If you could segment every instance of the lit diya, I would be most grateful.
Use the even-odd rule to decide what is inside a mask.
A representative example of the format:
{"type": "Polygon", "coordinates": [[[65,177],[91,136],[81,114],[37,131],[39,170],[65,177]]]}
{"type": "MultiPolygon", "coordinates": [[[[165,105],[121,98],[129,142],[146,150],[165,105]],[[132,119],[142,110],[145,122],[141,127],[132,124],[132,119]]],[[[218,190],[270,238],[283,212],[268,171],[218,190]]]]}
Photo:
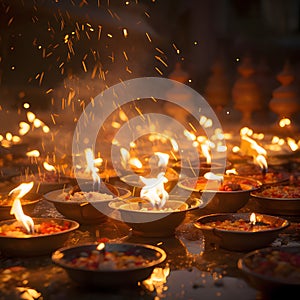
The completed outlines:
{"type": "Polygon", "coordinates": [[[220,175],[209,172],[201,177],[185,178],[178,182],[178,186],[182,188],[193,192],[204,201],[205,209],[211,212],[235,212],[244,206],[248,201],[250,197],[250,193],[260,188],[261,187],[261,183],[255,179],[233,175],[220,175]]]}
{"type": "Polygon", "coordinates": [[[217,214],[213,214],[200,217],[194,224],[196,228],[201,229],[204,235],[206,246],[213,245],[232,251],[248,251],[260,248],[266,247],[274,241],[282,231],[290,225],[289,221],[282,218],[269,215],[250,213],[221,213],[217,214]]]}
{"type": "Polygon", "coordinates": [[[149,245],[128,243],[101,243],[99,244],[87,244],[59,249],[53,253],[52,260],[55,264],[65,269],[70,278],[75,282],[81,285],[97,287],[110,287],[136,285],[150,276],[156,266],[160,265],[166,258],[166,252],[158,247],[149,245]]]}
{"type": "MultiPolygon", "coordinates": [[[[13,218],[13,216],[10,212],[15,198],[14,193],[12,190],[11,192],[7,193],[0,193],[0,220],[4,220],[13,218]]],[[[29,191],[21,197],[19,197],[21,203],[25,214],[29,214],[32,213],[37,204],[40,202],[42,196],[39,194],[29,191]]]]}
{"type": "Polygon", "coordinates": [[[54,204],[55,208],[63,215],[68,218],[75,220],[81,224],[97,224],[105,222],[111,212],[109,206],[109,202],[115,199],[125,199],[131,195],[130,191],[124,188],[116,187],[109,184],[101,182],[99,186],[94,184],[88,183],[75,186],[67,189],[63,189],[52,191],[43,195],[44,199],[54,204]]]}
{"type": "Polygon", "coordinates": [[[1,253],[7,256],[32,256],[48,254],[60,247],[62,247],[67,239],[70,233],[79,227],[78,223],[74,221],[65,219],[45,218],[32,218],[25,214],[24,213],[21,205],[20,198],[32,188],[33,183],[24,183],[12,191],[14,193],[18,192],[19,194],[15,198],[10,213],[15,215],[16,220],[5,220],[0,222],[0,240],[1,238],[0,249],[1,253]]]}
{"type": "Polygon", "coordinates": [[[257,250],[248,253],[238,260],[238,268],[242,271],[250,285],[268,295],[270,299],[276,299],[279,295],[284,296],[288,293],[299,291],[300,285],[300,247],[269,247],[257,250]]]}
{"type": "Polygon", "coordinates": [[[162,171],[156,178],[149,178],[141,177],[141,179],[145,185],[141,188],[140,197],[129,199],[125,199],[125,201],[114,201],[110,203],[110,207],[120,212],[120,219],[132,228],[132,234],[147,237],[156,237],[173,236],[177,227],[184,221],[187,212],[199,208],[202,203],[199,199],[183,199],[179,197],[176,199],[169,199],[169,195],[164,186],[164,182],[167,180],[162,171]]]}
{"type": "Polygon", "coordinates": [[[278,215],[287,215],[295,216],[300,215],[300,185],[289,185],[268,186],[260,190],[252,192],[251,195],[259,205],[259,209],[261,212],[273,214],[278,215]]]}

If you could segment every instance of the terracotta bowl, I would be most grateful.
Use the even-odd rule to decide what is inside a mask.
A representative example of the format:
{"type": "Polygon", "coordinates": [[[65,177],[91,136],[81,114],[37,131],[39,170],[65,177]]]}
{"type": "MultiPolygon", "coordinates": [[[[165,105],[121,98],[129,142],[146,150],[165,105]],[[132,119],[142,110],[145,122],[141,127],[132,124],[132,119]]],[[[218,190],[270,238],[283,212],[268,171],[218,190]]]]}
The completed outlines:
{"type": "Polygon", "coordinates": [[[257,191],[252,192],[251,195],[252,198],[255,199],[259,206],[259,211],[263,213],[267,213],[276,215],[291,216],[300,216],[300,187],[295,187],[295,192],[293,193],[293,197],[289,196],[286,192],[288,188],[293,192],[293,186],[285,186],[270,186],[257,191]]]}
{"type": "MultiPolygon", "coordinates": [[[[31,214],[36,206],[41,200],[42,199],[42,195],[35,193],[28,192],[21,200],[22,208],[24,213],[27,215],[31,215],[31,214]]],[[[12,200],[7,201],[8,197],[8,193],[0,193],[0,220],[12,219],[16,218],[12,215],[10,213],[12,206],[12,200]],[[5,205],[1,204],[5,202],[5,205]]]]}
{"type": "MultiPolygon", "coordinates": [[[[99,224],[107,221],[108,216],[111,212],[108,203],[113,199],[94,201],[75,201],[65,200],[61,198],[62,193],[71,190],[69,189],[65,190],[63,189],[47,192],[43,197],[49,202],[53,203],[58,212],[67,218],[72,219],[82,224],[99,224]]],[[[114,200],[119,198],[124,199],[131,195],[130,191],[124,188],[116,187],[108,184],[104,184],[100,190],[101,193],[110,193],[113,197],[114,200]]],[[[84,190],[91,191],[92,189],[91,185],[87,184],[84,190]]]]}
{"type": "Polygon", "coordinates": [[[264,223],[269,226],[265,228],[254,227],[257,231],[242,229],[237,229],[237,230],[222,228],[218,225],[212,225],[207,223],[216,222],[223,222],[226,220],[233,222],[237,221],[241,219],[246,221],[248,223],[250,219],[250,213],[221,213],[219,214],[212,214],[200,217],[194,224],[196,228],[201,229],[204,235],[206,246],[215,246],[233,251],[249,251],[269,246],[278,236],[280,232],[281,232],[290,225],[290,221],[278,217],[260,214],[256,214],[257,220],[257,224],[264,223]]]}
{"type": "Polygon", "coordinates": [[[122,221],[132,228],[132,234],[145,237],[161,237],[174,236],[176,228],[183,222],[188,211],[194,210],[200,207],[202,203],[202,201],[198,199],[193,199],[190,203],[177,200],[168,200],[163,210],[156,209],[149,203],[140,198],[134,198],[124,203],[117,201],[113,201],[109,204],[112,209],[115,209],[120,212],[120,217],[122,221]]]}
{"type": "Polygon", "coordinates": [[[226,191],[218,189],[218,185],[215,184],[215,182],[211,181],[212,185],[207,183],[208,181],[203,177],[185,178],[181,180],[177,185],[182,188],[193,192],[195,196],[203,200],[205,212],[206,211],[210,213],[232,212],[236,212],[244,206],[245,206],[250,198],[250,192],[257,190],[261,187],[261,183],[258,181],[250,178],[233,175],[232,176],[224,175],[224,183],[229,182],[240,184],[241,190],[226,191]]]}
{"type": "Polygon", "coordinates": [[[282,299],[292,292],[299,292],[300,287],[299,272],[300,251],[300,247],[293,246],[295,247],[269,247],[253,251],[246,254],[238,260],[237,266],[241,270],[249,284],[263,293],[268,295],[269,299],[282,299]]]}
{"type": "Polygon", "coordinates": [[[158,247],[144,244],[122,243],[107,243],[105,246],[105,251],[117,253],[121,256],[123,253],[128,255],[129,254],[135,256],[142,256],[142,259],[146,262],[138,266],[134,266],[122,269],[93,270],[83,267],[78,267],[70,265],[70,261],[80,256],[80,254],[84,252],[88,254],[92,251],[96,250],[98,244],[87,244],[65,248],[59,249],[53,253],[52,260],[55,264],[63,268],[74,282],[80,285],[96,287],[97,288],[110,287],[114,288],[120,286],[137,285],[139,281],[142,281],[148,278],[151,274],[154,268],[160,264],[166,259],[166,252],[158,247]]]}
{"type": "MultiPolygon", "coordinates": [[[[1,232],[0,239],[0,252],[6,256],[13,256],[28,257],[33,256],[46,255],[51,253],[57,249],[64,246],[64,244],[67,240],[70,234],[78,228],[79,228],[79,224],[72,220],[67,219],[51,218],[33,218],[34,224],[38,225],[44,222],[50,222],[52,221],[59,225],[63,225],[68,224],[64,230],[57,232],[53,233],[14,237],[15,236],[5,235],[1,232]]],[[[10,225],[14,224],[17,220],[5,220],[0,222],[0,228],[4,225],[10,225]]]]}

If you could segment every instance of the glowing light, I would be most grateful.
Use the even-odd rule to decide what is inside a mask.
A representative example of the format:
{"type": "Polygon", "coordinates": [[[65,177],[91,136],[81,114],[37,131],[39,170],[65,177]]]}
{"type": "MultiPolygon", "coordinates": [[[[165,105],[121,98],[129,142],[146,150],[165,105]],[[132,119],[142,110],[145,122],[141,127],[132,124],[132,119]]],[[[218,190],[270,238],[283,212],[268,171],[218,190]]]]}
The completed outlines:
{"type": "Polygon", "coordinates": [[[256,217],[255,213],[251,213],[250,218],[250,223],[253,225],[257,224],[256,223],[256,217]]]}
{"type": "Polygon", "coordinates": [[[44,163],[43,161],[43,168],[44,166],[45,170],[50,171],[56,171],[55,167],[54,166],[49,164],[49,163],[45,161],[44,163]]]}
{"type": "Polygon", "coordinates": [[[293,152],[294,151],[295,151],[299,149],[299,147],[294,139],[293,139],[289,137],[287,137],[287,143],[293,152]]]}
{"type": "Polygon", "coordinates": [[[27,118],[30,123],[32,123],[36,117],[34,113],[31,112],[27,112],[27,118]]]}
{"type": "Polygon", "coordinates": [[[291,124],[291,120],[288,118],[282,118],[279,122],[279,126],[282,128],[286,126],[292,125],[291,124]]]}
{"type": "Polygon", "coordinates": [[[19,125],[19,134],[22,136],[26,134],[27,134],[30,129],[30,125],[28,123],[24,122],[20,122],[19,125]]]}
{"type": "Polygon", "coordinates": [[[164,187],[164,183],[168,182],[168,179],[164,176],[165,174],[164,172],[160,172],[156,178],[148,178],[141,176],[139,177],[141,181],[145,184],[142,188],[140,193],[140,197],[144,199],[146,199],[151,203],[153,207],[162,208],[165,204],[169,197],[169,195],[167,191],[166,191],[164,187]]]}
{"type": "Polygon", "coordinates": [[[26,154],[26,156],[31,157],[39,157],[40,156],[40,152],[37,150],[31,150],[33,151],[28,151],[26,154]]]}

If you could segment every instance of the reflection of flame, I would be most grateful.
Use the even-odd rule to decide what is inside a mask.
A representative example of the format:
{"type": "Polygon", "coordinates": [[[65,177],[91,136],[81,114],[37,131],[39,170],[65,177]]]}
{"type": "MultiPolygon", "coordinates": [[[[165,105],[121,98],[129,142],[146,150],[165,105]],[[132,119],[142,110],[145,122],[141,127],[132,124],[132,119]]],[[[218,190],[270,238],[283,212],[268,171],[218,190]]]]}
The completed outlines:
{"type": "Polygon", "coordinates": [[[256,221],[256,217],[255,213],[251,213],[250,218],[250,223],[253,225],[255,225],[256,221]]]}
{"type": "Polygon", "coordinates": [[[146,185],[141,189],[140,196],[140,197],[149,200],[153,207],[155,207],[162,208],[165,204],[169,197],[169,193],[165,190],[164,185],[168,180],[165,176],[165,172],[160,172],[156,178],[146,178],[142,176],[140,176],[140,180],[146,185]]]}
{"type": "Polygon", "coordinates": [[[156,291],[156,293],[158,297],[162,296],[165,290],[164,284],[167,282],[167,277],[168,277],[170,273],[170,269],[169,266],[165,266],[164,268],[158,267],[154,268],[154,269],[150,277],[147,279],[143,281],[143,285],[151,292],[156,291]]]}
{"type": "Polygon", "coordinates": [[[54,166],[49,164],[50,163],[44,162],[43,163],[43,168],[44,166],[45,170],[50,171],[54,171],[55,173],[56,170],[54,166]]]}
{"type": "Polygon", "coordinates": [[[14,214],[16,219],[21,222],[23,226],[29,234],[34,232],[34,223],[32,219],[28,216],[24,214],[20,200],[20,198],[21,198],[31,190],[33,186],[33,182],[29,182],[31,183],[23,183],[21,184],[17,187],[10,191],[9,195],[13,194],[14,193],[19,192],[14,201],[11,209],[10,214],[14,214]]]}

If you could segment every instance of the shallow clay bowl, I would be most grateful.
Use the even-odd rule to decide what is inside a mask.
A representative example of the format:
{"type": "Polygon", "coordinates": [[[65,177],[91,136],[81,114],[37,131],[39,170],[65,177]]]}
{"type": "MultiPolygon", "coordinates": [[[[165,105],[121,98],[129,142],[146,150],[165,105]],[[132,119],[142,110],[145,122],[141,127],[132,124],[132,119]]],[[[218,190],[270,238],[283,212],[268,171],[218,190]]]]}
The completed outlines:
{"type": "Polygon", "coordinates": [[[268,299],[283,299],[293,292],[299,292],[300,287],[299,274],[300,248],[299,246],[294,246],[292,247],[269,247],[253,251],[246,254],[238,260],[237,266],[241,270],[249,284],[268,296],[268,299]],[[280,263],[284,268],[286,273],[275,271],[280,269],[280,263]],[[286,270],[293,270],[296,265],[298,269],[293,273],[286,270]],[[285,259],[278,259],[279,256],[285,259]],[[292,262],[292,268],[291,269],[291,261],[292,262]]]}
{"type": "Polygon", "coordinates": [[[225,191],[219,190],[214,181],[211,181],[212,185],[209,184],[205,185],[206,179],[203,177],[186,178],[181,180],[177,185],[182,188],[193,192],[195,196],[203,200],[204,204],[204,210],[210,213],[216,213],[237,212],[241,208],[246,205],[250,197],[250,193],[260,188],[262,184],[258,181],[250,178],[233,175],[231,176],[224,175],[224,183],[229,181],[240,184],[243,190],[229,191],[225,191]]]}
{"type": "MultiPolygon", "coordinates": [[[[36,206],[40,201],[42,199],[42,195],[36,193],[28,192],[21,200],[21,202],[23,211],[26,215],[30,215],[33,211],[36,206]]],[[[10,213],[12,207],[12,203],[13,199],[8,202],[6,200],[8,196],[8,193],[0,193],[0,215],[0,220],[12,219],[16,218],[12,215],[10,213]],[[7,205],[1,205],[4,201],[9,204],[7,205]]]]}
{"type": "Polygon", "coordinates": [[[145,260],[145,264],[124,269],[98,270],[89,270],[88,268],[72,266],[68,263],[73,259],[80,256],[83,251],[88,253],[97,249],[97,244],[87,244],[59,249],[53,253],[52,260],[55,264],[63,268],[74,282],[80,285],[104,288],[107,287],[113,288],[120,286],[137,285],[139,281],[142,281],[148,278],[151,274],[154,268],[160,264],[166,259],[166,255],[165,251],[158,247],[144,244],[122,243],[107,243],[105,246],[105,251],[110,252],[124,253],[133,255],[141,255],[145,260]]]}
{"type": "Polygon", "coordinates": [[[162,210],[153,208],[151,204],[140,198],[133,198],[123,203],[120,201],[113,201],[108,205],[112,208],[120,212],[120,217],[122,221],[132,228],[132,234],[145,237],[163,237],[174,236],[176,228],[184,221],[187,212],[197,209],[202,205],[202,201],[198,199],[194,199],[189,202],[188,200],[185,202],[177,200],[173,200],[169,199],[162,210]]]}
{"type": "MultiPolygon", "coordinates": [[[[98,224],[102,223],[106,221],[111,211],[108,204],[114,199],[125,199],[131,195],[130,191],[124,188],[117,187],[107,184],[103,184],[100,189],[100,193],[105,193],[113,195],[113,199],[102,200],[96,201],[75,201],[65,200],[61,198],[62,193],[68,191],[69,189],[65,190],[63,189],[52,191],[48,193],[43,196],[49,202],[53,203],[58,212],[67,218],[72,219],[82,224],[98,224]]],[[[92,186],[89,184],[79,186],[85,191],[93,191],[92,186]]]]}
{"type": "Polygon", "coordinates": [[[300,195],[293,195],[296,197],[290,198],[286,197],[281,197],[269,195],[263,193],[270,192],[276,189],[276,192],[280,192],[285,189],[285,186],[271,186],[251,193],[251,197],[258,203],[260,212],[265,213],[277,215],[288,216],[300,216],[300,195]]]}
{"type": "MultiPolygon", "coordinates": [[[[42,234],[26,236],[16,237],[0,234],[0,252],[6,256],[28,257],[33,256],[45,255],[50,254],[57,249],[63,247],[68,238],[72,232],[79,228],[79,224],[73,220],[56,218],[32,218],[35,225],[45,222],[55,221],[56,224],[63,225],[66,221],[69,225],[68,228],[62,231],[54,233],[48,234],[42,234]]],[[[0,222],[0,228],[4,225],[10,225],[17,221],[15,220],[5,220],[0,222]]]]}
{"type": "Polygon", "coordinates": [[[289,221],[282,218],[268,215],[256,214],[257,222],[269,224],[273,227],[255,231],[251,231],[227,229],[218,228],[218,226],[211,226],[206,224],[210,222],[222,222],[226,220],[235,221],[241,219],[248,222],[250,219],[250,213],[221,213],[219,214],[213,214],[202,216],[194,223],[195,227],[201,229],[204,235],[206,247],[215,246],[233,251],[249,251],[269,246],[278,236],[280,232],[281,232],[290,225],[289,221]]]}

